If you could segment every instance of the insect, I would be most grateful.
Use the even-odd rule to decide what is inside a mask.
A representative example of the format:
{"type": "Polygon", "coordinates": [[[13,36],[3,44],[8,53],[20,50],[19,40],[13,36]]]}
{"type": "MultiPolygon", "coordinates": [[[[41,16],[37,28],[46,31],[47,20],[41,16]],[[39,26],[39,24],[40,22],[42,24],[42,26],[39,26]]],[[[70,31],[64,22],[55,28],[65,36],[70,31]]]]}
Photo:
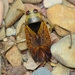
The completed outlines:
{"type": "MultiPolygon", "coordinates": [[[[26,39],[27,45],[31,55],[33,58],[35,62],[41,62],[46,61],[50,61],[51,57],[50,46],[51,48],[51,40],[50,35],[48,29],[46,25],[46,23],[42,18],[41,12],[40,14],[37,9],[33,9],[35,10],[30,10],[29,12],[29,9],[26,13],[26,19],[25,24],[26,22],[25,29],[26,39]]],[[[60,28],[65,29],[63,28],[59,26],[60,28]]],[[[73,43],[71,43],[70,48],[72,44],[73,43]]],[[[69,30],[64,29],[67,31],[69,30]]],[[[52,29],[54,27],[53,25],[52,29]]],[[[72,42],[72,37],[71,40],[72,42]]]]}
{"type": "Polygon", "coordinates": [[[30,11],[28,10],[26,13],[26,22],[27,26],[26,24],[25,29],[26,37],[27,45],[30,51],[30,53],[35,61],[36,62],[49,61],[51,57],[50,48],[51,42],[50,35],[48,29],[46,25],[46,22],[42,20],[42,16],[41,15],[38,11],[39,10],[35,9],[30,11]]]}

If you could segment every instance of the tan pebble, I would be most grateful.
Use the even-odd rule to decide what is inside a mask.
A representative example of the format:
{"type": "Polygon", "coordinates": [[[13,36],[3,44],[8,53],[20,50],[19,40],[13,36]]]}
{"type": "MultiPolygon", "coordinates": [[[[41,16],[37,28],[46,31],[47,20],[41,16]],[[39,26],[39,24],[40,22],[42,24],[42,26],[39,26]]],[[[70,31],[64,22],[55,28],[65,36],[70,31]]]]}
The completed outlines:
{"type": "Polygon", "coordinates": [[[5,26],[3,26],[0,30],[0,40],[3,40],[5,37],[5,33],[6,35],[5,30],[5,26]]]}
{"type": "Polygon", "coordinates": [[[17,47],[15,46],[14,46],[6,53],[6,57],[7,59],[13,67],[18,66],[20,66],[22,61],[22,56],[17,47]]]}
{"type": "Polygon", "coordinates": [[[72,34],[72,47],[71,44],[71,42],[70,35],[68,35],[61,39],[57,42],[52,45],[51,48],[51,52],[53,56],[54,58],[55,56],[55,59],[64,65],[68,67],[75,68],[75,34],[72,34]],[[69,48],[70,46],[71,46],[71,48],[69,48]]]}
{"type": "MultiPolygon", "coordinates": [[[[22,31],[23,30],[24,30],[24,26],[26,26],[22,24],[25,23],[25,18],[26,18],[24,14],[18,22],[16,28],[16,36],[18,36],[22,31]],[[20,28],[22,28],[22,27],[23,25],[23,29],[20,28]]],[[[23,32],[24,32],[25,31],[23,31],[23,32]]]]}
{"type": "MultiPolygon", "coordinates": [[[[73,33],[75,33],[75,26],[74,28],[75,24],[75,19],[74,21],[75,17],[75,9],[72,8],[64,5],[56,4],[58,5],[55,5],[51,7],[47,10],[47,17],[49,21],[53,24],[59,25],[60,26],[72,32],[73,33]]],[[[59,27],[57,27],[55,28],[57,33],[61,36],[63,36],[69,33],[70,32],[68,32],[65,30],[59,27]]]]}
{"type": "Polygon", "coordinates": [[[20,51],[28,49],[27,48],[26,42],[21,42],[17,44],[18,48],[20,51]]]}
{"type": "Polygon", "coordinates": [[[5,19],[5,24],[7,28],[13,25],[23,14],[21,11],[17,10],[18,9],[24,10],[24,6],[21,0],[15,0],[15,1],[10,8],[5,19]],[[11,16],[14,15],[16,16],[11,16]]]}
{"type": "Polygon", "coordinates": [[[27,67],[25,68],[29,70],[34,70],[42,63],[35,63],[35,62],[29,52],[27,52],[28,54],[27,53],[28,59],[28,61],[23,63],[23,66],[27,67]]]}

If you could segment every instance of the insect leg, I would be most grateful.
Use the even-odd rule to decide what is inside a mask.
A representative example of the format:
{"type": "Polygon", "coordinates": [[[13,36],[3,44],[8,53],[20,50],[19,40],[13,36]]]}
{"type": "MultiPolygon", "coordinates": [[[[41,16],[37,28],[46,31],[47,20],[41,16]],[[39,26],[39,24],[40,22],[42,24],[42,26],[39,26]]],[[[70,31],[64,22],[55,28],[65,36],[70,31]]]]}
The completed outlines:
{"type": "Polygon", "coordinates": [[[71,41],[69,48],[70,50],[72,47],[72,35],[71,31],[68,30],[58,25],[54,25],[57,26],[62,29],[70,33],[70,43],[71,41]]]}
{"type": "Polygon", "coordinates": [[[25,11],[20,9],[16,9],[22,12],[24,15],[25,13],[25,11]]]}

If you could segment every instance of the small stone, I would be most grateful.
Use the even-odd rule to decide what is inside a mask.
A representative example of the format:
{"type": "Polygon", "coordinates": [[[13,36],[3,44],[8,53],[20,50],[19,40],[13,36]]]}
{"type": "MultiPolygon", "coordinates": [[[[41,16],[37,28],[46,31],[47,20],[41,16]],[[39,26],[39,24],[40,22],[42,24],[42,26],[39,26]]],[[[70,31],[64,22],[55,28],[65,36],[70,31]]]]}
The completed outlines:
{"type": "Polygon", "coordinates": [[[7,51],[12,47],[13,47],[14,44],[15,46],[15,41],[14,37],[10,36],[12,37],[6,38],[4,40],[4,45],[5,51],[7,51]]]}
{"type": "MultiPolygon", "coordinates": [[[[25,22],[25,17],[26,19],[25,15],[23,15],[16,25],[16,36],[17,36],[21,35],[19,34],[23,32],[22,31],[24,32],[25,35],[24,27],[25,25],[24,24],[25,22]],[[23,26],[23,25],[24,25],[24,26],[23,26]]],[[[17,39],[18,41],[18,38],[17,39]]]]}
{"type": "Polygon", "coordinates": [[[21,0],[15,0],[15,3],[14,1],[8,12],[6,16],[5,21],[6,28],[10,27],[11,26],[17,21],[18,21],[18,19],[24,14],[20,11],[16,9],[19,9],[24,10],[24,6],[21,0]],[[12,15],[16,14],[15,15],[15,16],[12,15]]]}
{"type": "Polygon", "coordinates": [[[28,61],[23,63],[23,64],[26,68],[26,69],[30,70],[34,70],[42,63],[35,63],[35,62],[29,52],[28,52],[26,57],[27,57],[28,60],[26,60],[28,61]]]}
{"type": "Polygon", "coordinates": [[[13,28],[7,28],[6,30],[6,34],[7,36],[16,35],[16,30],[13,28]]]}
{"type": "MultiPolygon", "coordinates": [[[[22,29],[19,29],[19,32],[17,28],[17,35],[16,33],[17,37],[17,45],[20,51],[21,49],[21,51],[27,49],[26,39],[25,34],[25,25],[22,25],[20,28],[22,29]]],[[[17,27],[18,29],[18,26],[17,27]]]]}
{"type": "Polygon", "coordinates": [[[7,59],[13,67],[20,66],[22,62],[22,56],[17,47],[15,46],[14,46],[6,53],[6,57],[7,59]]]}
{"type": "Polygon", "coordinates": [[[28,48],[26,42],[21,42],[17,44],[18,47],[20,51],[25,50],[28,48]]]}
{"type": "Polygon", "coordinates": [[[23,75],[27,72],[26,71],[25,67],[21,66],[16,66],[18,67],[13,67],[13,68],[7,71],[7,75],[23,75]]]}
{"type": "Polygon", "coordinates": [[[18,49],[22,51],[23,50],[27,49],[26,41],[25,32],[25,24],[24,26],[25,20],[25,16],[24,14],[17,24],[16,30],[16,34],[17,38],[16,36],[17,40],[17,45],[18,49]]]}
{"type": "Polygon", "coordinates": [[[62,3],[62,0],[44,0],[43,3],[44,7],[47,8],[48,8],[56,4],[58,4],[62,3]]]}
{"type": "MultiPolygon", "coordinates": [[[[49,21],[53,24],[59,25],[60,26],[72,32],[73,33],[75,33],[75,26],[74,28],[75,23],[74,18],[75,20],[75,9],[73,9],[70,7],[68,7],[64,5],[57,4],[47,9],[47,17],[49,21]]],[[[58,35],[63,36],[69,33],[70,32],[68,32],[65,30],[57,26],[56,25],[55,29],[58,35]]]]}
{"type": "Polygon", "coordinates": [[[30,3],[39,3],[43,0],[22,0],[23,2],[30,3]]]}
{"type": "Polygon", "coordinates": [[[52,75],[50,71],[46,68],[42,67],[39,68],[32,73],[31,75],[52,75]]]}
{"type": "Polygon", "coordinates": [[[0,40],[3,40],[5,37],[5,26],[3,26],[0,30],[0,40]]]}
{"type": "Polygon", "coordinates": [[[24,22],[25,20],[25,16],[23,16],[20,20],[17,25],[16,30],[17,41],[18,43],[22,40],[25,39],[25,25],[22,23],[26,23],[24,22]]]}
{"type": "Polygon", "coordinates": [[[64,65],[68,67],[75,68],[75,35],[73,33],[72,36],[72,46],[73,47],[69,48],[71,44],[71,42],[70,35],[68,35],[61,39],[57,42],[52,45],[51,48],[51,52],[52,54],[57,60],[58,61],[64,65]]]}
{"type": "Polygon", "coordinates": [[[58,63],[57,65],[52,72],[52,75],[57,75],[55,74],[60,75],[70,75],[70,69],[58,63]]]}

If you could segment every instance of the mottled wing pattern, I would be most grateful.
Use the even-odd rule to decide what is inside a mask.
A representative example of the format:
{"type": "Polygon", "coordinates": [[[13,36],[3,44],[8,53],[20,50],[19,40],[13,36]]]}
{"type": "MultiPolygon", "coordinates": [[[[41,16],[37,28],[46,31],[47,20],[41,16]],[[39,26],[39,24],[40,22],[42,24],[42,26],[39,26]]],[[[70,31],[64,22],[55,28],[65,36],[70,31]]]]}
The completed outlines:
{"type": "Polygon", "coordinates": [[[28,25],[26,25],[25,28],[26,40],[28,48],[28,49],[32,51],[33,50],[36,45],[37,47],[37,43],[35,39],[36,35],[35,32],[30,29],[28,25]]]}
{"type": "MultiPolygon", "coordinates": [[[[50,50],[51,42],[50,35],[47,27],[46,22],[42,22],[40,28],[38,32],[38,35],[41,39],[41,50],[42,48],[41,52],[42,50],[44,54],[42,54],[42,57],[44,55],[44,57],[43,57],[45,61],[46,61],[50,60],[51,56],[50,50]]],[[[40,56],[39,57],[40,59],[40,56]]],[[[42,58],[42,60],[43,60],[43,59],[42,58]]]]}
{"type": "Polygon", "coordinates": [[[33,58],[36,62],[46,61],[50,59],[51,57],[50,50],[50,46],[51,42],[49,33],[45,22],[41,22],[41,24],[37,34],[32,30],[28,27],[28,25],[25,26],[26,39],[28,48],[29,49],[31,54],[33,58]]]}
{"type": "MultiPolygon", "coordinates": [[[[28,25],[26,25],[25,28],[26,39],[28,50],[29,48],[30,54],[33,56],[31,57],[35,57],[37,51],[35,50],[38,50],[38,44],[36,40],[36,33],[32,30],[30,29],[28,25]]],[[[34,60],[35,60],[35,59],[34,58],[34,60]]]]}
{"type": "Polygon", "coordinates": [[[47,45],[49,48],[51,45],[51,41],[49,32],[47,27],[46,22],[42,22],[40,27],[38,31],[38,35],[41,39],[41,44],[47,45]]]}

